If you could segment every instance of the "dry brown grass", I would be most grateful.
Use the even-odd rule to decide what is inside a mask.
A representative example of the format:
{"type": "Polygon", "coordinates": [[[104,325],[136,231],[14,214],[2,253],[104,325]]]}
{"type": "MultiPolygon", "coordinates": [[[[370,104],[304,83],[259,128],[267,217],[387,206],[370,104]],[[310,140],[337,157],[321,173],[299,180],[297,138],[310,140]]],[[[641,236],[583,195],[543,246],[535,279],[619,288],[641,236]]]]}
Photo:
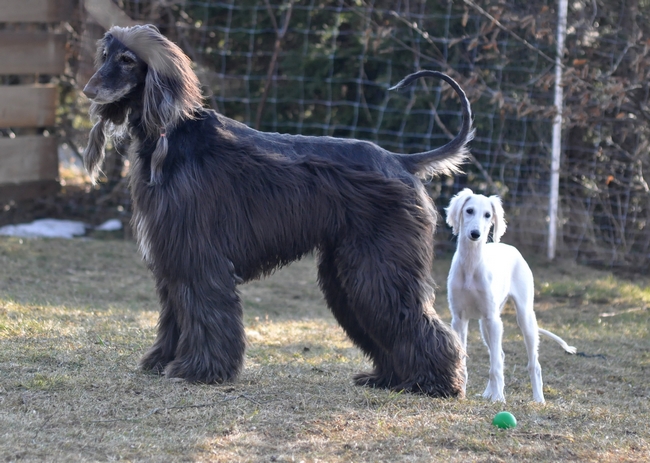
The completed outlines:
{"type": "MultiPolygon", "coordinates": [[[[609,274],[571,265],[534,265],[538,290],[537,314],[541,325],[556,332],[588,356],[568,356],[551,341],[542,340],[541,355],[547,405],[532,404],[523,345],[511,308],[505,311],[506,405],[493,405],[480,398],[487,376],[487,356],[474,323],[470,332],[470,382],[467,400],[442,400],[352,386],[351,375],[370,366],[344,335],[327,310],[316,285],[313,258],[296,263],[268,279],[241,287],[249,345],[244,373],[236,383],[217,386],[193,385],[145,374],[135,369],[138,359],[153,341],[157,310],[152,282],[132,242],[24,240],[0,238],[0,459],[8,461],[211,461],[226,462],[303,461],[307,462],[524,461],[646,461],[650,452],[649,368],[650,364],[650,291],[647,280],[623,281],[609,274]],[[515,430],[501,431],[491,426],[491,418],[504,407],[517,417],[519,424],[515,430]]],[[[449,321],[444,284],[449,261],[440,260],[434,270],[439,285],[438,310],[449,321]]]]}

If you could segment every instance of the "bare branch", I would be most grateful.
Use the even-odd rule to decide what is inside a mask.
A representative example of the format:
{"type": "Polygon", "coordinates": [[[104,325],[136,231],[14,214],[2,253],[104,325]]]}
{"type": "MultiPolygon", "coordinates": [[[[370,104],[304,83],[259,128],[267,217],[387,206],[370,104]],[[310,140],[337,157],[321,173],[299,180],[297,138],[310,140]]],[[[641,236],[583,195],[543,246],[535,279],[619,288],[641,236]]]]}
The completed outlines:
{"type": "Polygon", "coordinates": [[[265,0],[267,9],[276,33],[276,39],[274,47],[274,50],[268,70],[264,90],[260,102],[257,108],[255,127],[258,130],[260,127],[262,115],[270,88],[273,75],[275,72],[278,57],[281,49],[282,41],[287,32],[294,4],[294,0],[290,0],[286,11],[282,28],[279,31],[269,0],[265,0]]]}
{"type": "MultiPolygon", "coordinates": [[[[499,22],[496,18],[491,15],[477,4],[470,0],[463,0],[464,3],[472,8],[491,21],[500,29],[512,36],[516,40],[520,42],[530,50],[538,54],[550,62],[555,63],[555,59],[549,56],[509,29],[499,22]]],[[[565,65],[560,62],[560,66],[564,69],[565,65]]]]}

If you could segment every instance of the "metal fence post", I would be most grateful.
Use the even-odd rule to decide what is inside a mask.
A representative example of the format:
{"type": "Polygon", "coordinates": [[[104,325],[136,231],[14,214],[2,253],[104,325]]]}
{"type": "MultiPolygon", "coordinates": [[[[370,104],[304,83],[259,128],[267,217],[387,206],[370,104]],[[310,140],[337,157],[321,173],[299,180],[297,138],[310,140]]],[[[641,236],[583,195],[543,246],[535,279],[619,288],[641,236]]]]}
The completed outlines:
{"type": "Polygon", "coordinates": [[[547,256],[549,260],[554,260],[556,252],[558,219],[559,185],[559,175],[561,155],[562,116],[563,108],[562,67],[562,59],[564,52],[564,46],[566,31],[568,0],[559,0],[558,7],[557,49],[555,69],[555,79],[554,104],[556,111],[553,123],[552,146],[552,154],[550,184],[549,213],[549,226],[547,256]]]}

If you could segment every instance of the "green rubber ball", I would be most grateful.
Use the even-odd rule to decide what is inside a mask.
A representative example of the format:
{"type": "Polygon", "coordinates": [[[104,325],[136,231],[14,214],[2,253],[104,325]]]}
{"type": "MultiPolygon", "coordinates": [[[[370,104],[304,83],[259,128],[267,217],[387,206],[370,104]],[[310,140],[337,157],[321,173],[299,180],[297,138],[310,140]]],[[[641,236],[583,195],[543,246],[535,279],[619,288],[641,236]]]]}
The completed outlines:
{"type": "Polygon", "coordinates": [[[516,418],[509,412],[504,411],[496,414],[492,422],[492,424],[496,426],[501,429],[515,428],[517,424],[516,418]]]}

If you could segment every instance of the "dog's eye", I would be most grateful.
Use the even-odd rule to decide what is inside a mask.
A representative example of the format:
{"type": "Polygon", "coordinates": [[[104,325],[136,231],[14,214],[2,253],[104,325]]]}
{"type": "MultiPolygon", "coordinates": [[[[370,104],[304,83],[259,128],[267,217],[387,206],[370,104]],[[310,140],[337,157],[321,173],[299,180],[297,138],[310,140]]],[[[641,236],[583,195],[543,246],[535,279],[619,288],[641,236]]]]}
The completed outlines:
{"type": "Polygon", "coordinates": [[[486,213],[485,214],[485,218],[490,218],[491,216],[492,215],[488,212],[486,213]]]}
{"type": "Polygon", "coordinates": [[[124,54],[119,57],[119,61],[122,63],[127,64],[132,64],[136,61],[129,55],[124,54]]]}
{"type": "Polygon", "coordinates": [[[107,57],[107,53],[105,49],[102,53],[102,60],[104,60],[105,61],[107,57]]]}
{"type": "Polygon", "coordinates": [[[474,209],[472,208],[468,208],[467,210],[466,208],[466,213],[470,215],[473,215],[474,213],[474,209]]]}

